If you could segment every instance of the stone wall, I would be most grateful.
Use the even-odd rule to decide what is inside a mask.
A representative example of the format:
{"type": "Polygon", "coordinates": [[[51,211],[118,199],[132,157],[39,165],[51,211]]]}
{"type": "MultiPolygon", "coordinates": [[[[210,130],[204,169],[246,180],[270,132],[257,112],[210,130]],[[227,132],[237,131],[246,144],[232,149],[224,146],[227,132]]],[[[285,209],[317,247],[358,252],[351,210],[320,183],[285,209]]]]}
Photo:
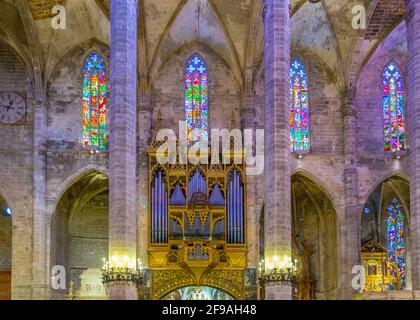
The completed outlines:
{"type": "Polygon", "coordinates": [[[0,39],[0,92],[15,92],[23,96],[26,102],[27,110],[25,122],[18,125],[8,125],[0,124],[0,160],[1,165],[0,172],[3,182],[0,188],[0,192],[14,212],[13,221],[13,246],[12,263],[15,267],[12,276],[12,285],[17,288],[12,292],[13,298],[26,298],[30,297],[31,273],[31,234],[32,212],[32,148],[33,94],[30,79],[25,65],[16,52],[0,39]]]}
{"type": "Polygon", "coordinates": [[[12,261],[11,262],[12,254],[12,222],[10,217],[5,217],[0,212],[0,271],[11,271],[12,261]]]}
{"type": "Polygon", "coordinates": [[[74,289],[77,290],[80,288],[80,281],[79,276],[87,269],[101,269],[103,265],[103,259],[108,259],[108,210],[107,195],[101,195],[92,199],[81,211],[78,218],[74,223],[70,232],[68,242],[68,266],[70,274],[70,281],[74,281],[74,289]]]}
{"type": "MultiPolygon", "coordinates": [[[[81,134],[82,130],[82,96],[83,80],[84,60],[91,54],[95,52],[99,54],[104,60],[107,67],[107,90],[110,91],[108,49],[106,46],[95,41],[90,41],[76,47],[65,56],[61,60],[55,67],[49,82],[48,99],[49,103],[48,116],[48,151],[61,151],[82,150],[81,134]]],[[[109,111],[109,93],[108,95],[108,113],[109,111]]],[[[109,119],[107,126],[109,130],[109,119]]]]}
{"type": "Polygon", "coordinates": [[[310,258],[310,274],[315,281],[315,295],[316,299],[337,299],[337,268],[338,264],[337,247],[337,232],[336,227],[337,221],[336,212],[329,197],[310,180],[300,175],[296,175],[293,179],[292,188],[292,212],[293,230],[292,234],[294,243],[294,247],[297,255],[302,257],[305,246],[313,249],[313,253],[310,258]]]}
{"type": "MultiPolygon", "coordinates": [[[[173,129],[178,135],[178,121],[185,121],[185,117],[184,106],[185,102],[184,83],[184,71],[189,58],[196,52],[193,50],[185,50],[173,56],[166,63],[162,65],[156,77],[152,82],[151,99],[153,114],[153,124],[156,124],[158,110],[162,111],[163,121],[163,128],[173,129]]],[[[208,69],[209,89],[208,95],[209,99],[209,127],[212,129],[230,129],[231,117],[233,113],[238,124],[240,124],[239,117],[241,103],[240,88],[237,82],[235,81],[230,69],[215,53],[204,48],[200,48],[199,52],[205,61],[208,69]]]]}
{"type": "MultiPolygon", "coordinates": [[[[106,46],[96,41],[90,41],[74,48],[56,65],[50,79],[48,94],[49,106],[48,110],[47,147],[47,188],[46,192],[48,220],[51,227],[51,236],[47,238],[47,249],[51,258],[48,268],[49,273],[53,265],[60,264],[67,266],[72,266],[68,255],[71,251],[68,247],[68,243],[72,241],[68,235],[62,233],[63,227],[66,221],[59,212],[66,209],[59,206],[59,201],[71,185],[87,173],[93,170],[106,173],[108,164],[108,152],[93,153],[83,149],[80,139],[82,130],[81,124],[82,116],[82,81],[84,61],[91,53],[96,52],[101,55],[107,65],[107,75],[109,80],[108,50],[106,46]]],[[[76,284],[79,273],[68,270],[76,284]]],[[[63,298],[63,293],[52,292],[52,297],[63,298]]],[[[108,256],[103,254],[103,247],[99,259],[102,263],[102,258],[108,256]]],[[[81,245],[79,250],[83,250],[83,240],[81,245]]],[[[94,241],[94,248],[98,241],[94,241]]],[[[108,81],[108,91],[110,86],[108,81]]]]}

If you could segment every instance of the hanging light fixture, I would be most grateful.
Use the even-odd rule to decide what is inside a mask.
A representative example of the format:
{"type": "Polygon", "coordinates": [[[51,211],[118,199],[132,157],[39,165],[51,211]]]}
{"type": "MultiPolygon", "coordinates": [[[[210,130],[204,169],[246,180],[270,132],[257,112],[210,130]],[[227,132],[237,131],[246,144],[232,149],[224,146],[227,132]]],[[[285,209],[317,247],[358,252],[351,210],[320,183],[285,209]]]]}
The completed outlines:
{"type": "Polygon", "coordinates": [[[113,256],[112,259],[115,265],[116,266],[110,266],[110,262],[105,259],[103,259],[104,264],[102,270],[102,280],[103,284],[108,291],[109,285],[126,285],[124,284],[131,285],[138,288],[145,285],[147,282],[147,270],[142,267],[142,262],[138,259],[136,262],[135,266],[130,263],[128,256],[122,257],[113,256]]]}
{"type": "Polygon", "coordinates": [[[13,214],[13,210],[6,204],[4,204],[1,209],[1,212],[3,216],[7,217],[11,217],[13,214]]]}
{"type": "Polygon", "coordinates": [[[270,263],[263,260],[260,262],[259,271],[259,281],[262,286],[275,284],[292,285],[296,285],[298,278],[296,266],[296,261],[289,257],[284,257],[281,259],[275,255],[270,263]]]}

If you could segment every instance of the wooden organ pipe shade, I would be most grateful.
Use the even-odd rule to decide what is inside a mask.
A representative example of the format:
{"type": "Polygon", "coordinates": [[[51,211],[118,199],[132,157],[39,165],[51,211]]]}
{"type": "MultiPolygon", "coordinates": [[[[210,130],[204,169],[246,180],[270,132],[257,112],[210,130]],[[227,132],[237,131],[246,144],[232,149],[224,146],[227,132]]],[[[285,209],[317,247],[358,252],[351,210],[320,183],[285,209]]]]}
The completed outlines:
{"type": "Polygon", "coordinates": [[[151,191],[152,199],[152,243],[167,243],[168,241],[167,232],[168,220],[168,199],[167,190],[165,182],[162,171],[158,171],[155,176],[152,186],[152,193],[151,191]]]}
{"type": "Polygon", "coordinates": [[[228,244],[244,244],[244,218],[243,213],[244,209],[243,202],[243,195],[244,193],[242,180],[240,174],[235,170],[230,173],[228,181],[227,203],[228,221],[227,225],[228,235],[228,244]]]}

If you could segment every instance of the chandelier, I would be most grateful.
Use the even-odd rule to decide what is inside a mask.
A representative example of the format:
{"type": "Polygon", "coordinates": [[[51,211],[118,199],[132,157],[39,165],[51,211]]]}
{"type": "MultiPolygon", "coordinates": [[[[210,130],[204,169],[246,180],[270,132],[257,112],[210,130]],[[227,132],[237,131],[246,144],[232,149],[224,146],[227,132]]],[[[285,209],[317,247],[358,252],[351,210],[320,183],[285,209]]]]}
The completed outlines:
{"type": "Polygon", "coordinates": [[[118,257],[112,257],[113,262],[118,261],[116,266],[110,266],[109,261],[104,259],[104,264],[102,270],[102,281],[103,285],[107,288],[112,285],[127,285],[134,286],[138,288],[145,285],[146,281],[146,270],[143,268],[140,260],[138,259],[135,267],[129,265],[128,261],[128,257],[123,257],[123,259],[119,259],[118,257]]]}
{"type": "Polygon", "coordinates": [[[261,286],[270,285],[295,285],[298,280],[298,275],[295,261],[289,258],[290,257],[286,257],[280,262],[279,259],[276,255],[273,259],[273,263],[267,265],[263,259],[260,263],[259,272],[259,282],[261,286]]]}

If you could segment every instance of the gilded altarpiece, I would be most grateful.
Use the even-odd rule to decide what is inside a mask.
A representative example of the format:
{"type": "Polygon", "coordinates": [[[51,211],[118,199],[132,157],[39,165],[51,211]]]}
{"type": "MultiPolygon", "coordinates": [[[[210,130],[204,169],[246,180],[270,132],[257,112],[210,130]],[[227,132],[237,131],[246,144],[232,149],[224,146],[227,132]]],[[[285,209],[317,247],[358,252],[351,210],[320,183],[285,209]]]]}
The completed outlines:
{"type": "Polygon", "coordinates": [[[398,270],[398,266],[394,263],[387,260],[387,249],[379,243],[372,240],[366,243],[362,246],[361,259],[366,271],[366,282],[364,292],[382,292],[388,290],[401,290],[401,277],[398,270]]]}
{"type": "Polygon", "coordinates": [[[210,155],[208,164],[180,164],[178,156],[175,164],[160,165],[155,148],[150,148],[149,153],[150,169],[149,182],[149,267],[151,271],[151,299],[160,299],[177,289],[189,286],[208,286],[222,290],[237,299],[243,299],[245,295],[245,285],[244,280],[247,250],[246,243],[246,200],[245,193],[246,179],[242,165],[238,165],[233,156],[230,164],[222,164],[220,155],[220,164],[212,164],[210,155]]]}

